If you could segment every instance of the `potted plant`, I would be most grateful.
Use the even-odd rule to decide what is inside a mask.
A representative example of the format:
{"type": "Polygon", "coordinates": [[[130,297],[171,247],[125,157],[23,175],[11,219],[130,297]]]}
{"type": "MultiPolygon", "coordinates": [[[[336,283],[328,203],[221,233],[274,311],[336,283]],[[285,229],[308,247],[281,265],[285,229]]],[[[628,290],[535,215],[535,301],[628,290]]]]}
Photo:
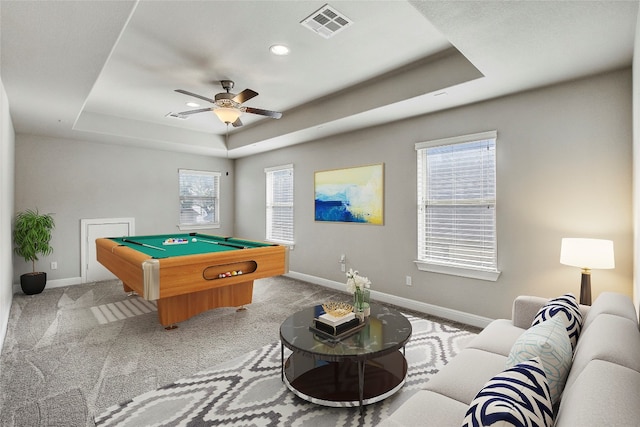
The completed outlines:
{"type": "Polygon", "coordinates": [[[51,232],[55,225],[52,216],[48,214],[39,214],[38,209],[19,212],[16,217],[14,232],[15,253],[28,261],[32,261],[32,272],[24,274],[20,276],[21,286],[24,293],[30,295],[41,293],[46,285],[46,272],[35,272],[35,261],[38,261],[38,255],[46,256],[51,254],[53,250],[49,243],[51,238],[51,232]]]}

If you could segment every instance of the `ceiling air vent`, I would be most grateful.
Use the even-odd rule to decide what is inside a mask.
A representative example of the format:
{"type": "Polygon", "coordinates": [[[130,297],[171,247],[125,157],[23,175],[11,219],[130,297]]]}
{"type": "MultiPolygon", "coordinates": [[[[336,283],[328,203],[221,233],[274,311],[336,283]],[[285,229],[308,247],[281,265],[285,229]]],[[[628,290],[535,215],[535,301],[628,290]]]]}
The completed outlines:
{"type": "Polygon", "coordinates": [[[323,37],[328,39],[352,24],[353,22],[348,18],[326,3],[325,5],[300,22],[304,26],[323,37]]]}
{"type": "Polygon", "coordinates": [[[164,116],[168,118],[173,118],[181,120],[187,120],[188,118],[189,117],[185,115],[181,115],[177,113],[170,112],[164,116]]]}

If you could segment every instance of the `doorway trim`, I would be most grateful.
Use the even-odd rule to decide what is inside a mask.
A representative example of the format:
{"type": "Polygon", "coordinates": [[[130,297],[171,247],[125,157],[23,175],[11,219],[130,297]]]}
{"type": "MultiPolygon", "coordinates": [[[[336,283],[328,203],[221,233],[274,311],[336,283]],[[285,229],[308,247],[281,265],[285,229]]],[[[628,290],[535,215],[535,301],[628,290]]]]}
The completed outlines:
{"type": "Polygon", "coordinates": [[[87,251],[89,243],[88,240],[88,227],[94,225],[121,223],[127,223],[129,226],[130,234],[135,236],[135,218],[131,217],[127,218],[103,218],[81,219],[81,236],[80,260],[81,264],[81,279],[82,283],[87,283],[87,251]]]}

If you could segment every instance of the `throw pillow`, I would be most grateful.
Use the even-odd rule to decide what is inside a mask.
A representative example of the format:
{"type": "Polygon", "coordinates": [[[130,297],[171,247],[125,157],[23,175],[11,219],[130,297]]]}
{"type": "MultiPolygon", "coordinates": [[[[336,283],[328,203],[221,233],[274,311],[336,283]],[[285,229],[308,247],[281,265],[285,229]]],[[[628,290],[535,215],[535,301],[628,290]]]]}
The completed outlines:
{"type": "Polygon", "coordinates": [[[572,350],[575,350],[578,338],[581,332],[582,324],[582,315],[575,297],[573,294],[565,294],[565,295],[552,299],[539,310],[532,323],[532,327],[547,320],[556,315],[565,314],[567,322],[567,330],[571,342],[572,350]]]}
{"type": "Polygon", "coordinates": [[[549,389],[545,373],[539,358],[534,359],[520,363],[509,369],[493,377],[476,396],[471,403],[463,421],[463,427],[489,426],[494,427],[521,426],[537,426],[551,427],[553,423],[553,415],[549,389]]]}
{"type": "Polygon", "coordinates": [[[554,316],[549,320],[532,327],[522,334],[513,345],[507,360],[506,367],[509,368],[521,362],[538,357],[543,365],[550,390],[552,404],[559,402],[572,362],[572,351],[570,341],[566,329],[566,322],[564,316],[554,316]]]}

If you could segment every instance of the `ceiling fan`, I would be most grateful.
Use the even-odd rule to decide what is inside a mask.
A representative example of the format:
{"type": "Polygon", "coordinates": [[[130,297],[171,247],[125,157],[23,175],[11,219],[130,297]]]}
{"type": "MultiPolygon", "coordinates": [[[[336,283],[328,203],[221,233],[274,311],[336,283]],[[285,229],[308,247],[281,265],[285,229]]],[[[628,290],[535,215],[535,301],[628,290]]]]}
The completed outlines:
{"type": "Polygon", "coordinates": [[[174,91],[204,100],[214,104],[212,107],[181,112],[177,115],[187,115],[200,113],[209,111],[213,111],[224,123],[237,127],[242,126],[240,115],[245,112],[264,116],[277,119],[282,118],[282,113],[273,111],[244,106],[240,105],[258,95],[258,93],[250,89],[246,89],[237,94],[229,92],[234,86],[234,82],[230,80],[220,80],[222,87],[227,91],[216,94],[214,100],[179,88],[174,91]]]}

